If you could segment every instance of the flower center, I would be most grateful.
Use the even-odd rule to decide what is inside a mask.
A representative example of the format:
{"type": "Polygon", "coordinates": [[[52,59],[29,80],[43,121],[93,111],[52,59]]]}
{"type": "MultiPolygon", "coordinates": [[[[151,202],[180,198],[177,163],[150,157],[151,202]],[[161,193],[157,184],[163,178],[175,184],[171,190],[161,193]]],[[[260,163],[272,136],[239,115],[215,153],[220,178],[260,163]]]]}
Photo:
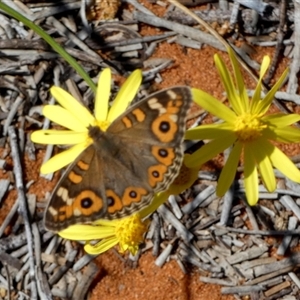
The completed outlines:
{"type": "Polygon", "coordinates": [[[110,124],[111,123],[106,120],[102,121],[100,121],[96,120],[96,122],[95,126],[101,127],[99,128],[103,131],[106,131],[110,124]]]}
{"type": "Polygon", "coordinates": [[[239,140],[243,142],[248,142],[256,139],[261,136],[261,131],[268,126],[264,124],[260,121],[260,116],[258,115],[254,115],[246,113],[245,114],[238,116],[235,122],[235,127],[234,131],[235,131],[237,135],[239,140]]]}
{"type": "Polygon", "coordinates": [[[120,220],[119,221],[116,226],[115,231],[116,236],[119,241],[119,244],[122,250],[124,251],[128,249],[132,253],[137,252],[139,244],[143,241],[143,237],[148,227],[149,222],[147,220],[143,222],[140,217],[139,214],[135,214],[131,216],[120,220]]]}

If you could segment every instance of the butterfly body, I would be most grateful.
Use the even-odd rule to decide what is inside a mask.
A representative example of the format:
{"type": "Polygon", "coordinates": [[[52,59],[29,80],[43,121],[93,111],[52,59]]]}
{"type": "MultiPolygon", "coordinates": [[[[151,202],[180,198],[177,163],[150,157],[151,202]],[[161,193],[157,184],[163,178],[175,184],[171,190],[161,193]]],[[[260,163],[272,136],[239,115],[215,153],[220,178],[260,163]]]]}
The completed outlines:
{"type": "Polygon", "coordinates": [[[191,101],[190,89],[186,87],[176,87],[171,89],[158,92],[132,106],[110,124],[106,131],[102,131],[98,126],[89,128],[89,135],[93,142],[87,147],[67,169],[54,190],[45,213],[45,225],[48,230],[59,231],[74,223],[87,223],[101,218],[106,219],[115,219],[125,217],[149,205],[155,193],[166,190],[178,174],[183,158],[182,144],[185,128],[186,117],[191,101]]]}

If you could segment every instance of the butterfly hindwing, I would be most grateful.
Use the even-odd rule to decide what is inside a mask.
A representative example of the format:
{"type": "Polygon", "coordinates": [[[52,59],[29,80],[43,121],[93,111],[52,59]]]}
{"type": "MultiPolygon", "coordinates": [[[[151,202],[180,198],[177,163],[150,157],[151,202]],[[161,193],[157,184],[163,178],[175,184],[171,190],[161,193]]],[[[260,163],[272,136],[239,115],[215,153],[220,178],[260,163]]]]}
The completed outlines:
{"type": "Polygon", "coordinates": [[[70,165],[65,172],[52,193],[48,206],[45,213],[45,227],[53,231],[58,231],[67,227],[72,224],[96,220],[102,217],[107,210],[106,200],[103,199],[104,196],[101,187],[101,182],[103,182],[103,175],[101,171],[100,161],[98,160],[94,145],[91,145],[82,152],[75,162],[70,165]]]}

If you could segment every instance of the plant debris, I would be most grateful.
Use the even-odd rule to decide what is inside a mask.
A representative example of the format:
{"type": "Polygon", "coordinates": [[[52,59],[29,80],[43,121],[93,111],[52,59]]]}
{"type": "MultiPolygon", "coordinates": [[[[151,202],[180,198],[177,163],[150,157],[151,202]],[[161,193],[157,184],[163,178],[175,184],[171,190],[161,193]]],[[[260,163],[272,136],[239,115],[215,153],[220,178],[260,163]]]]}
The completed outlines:
{"type": "MultiPolygon", "coordinates": [[[[92,107],[93,94],[85,82],[67,65],[68,64],[35,33],[1,11],[0,16],[0,120],[1,124],[0,153],[0,299],[85,299],[91,285],[99,270],[93,261],[94,257],[84,253],[80,244],[65,240],[44,229],[42,221],[44,209],[51,190],[50,184],[42,193],[37,187],[52,181],[53,173],[44,178],[39,177],[39,169],[26,169],[26,161],[36,161],[35,166],[43,159],[47,160],[55,150],[51,145],[45,149],[38,145],[33,145],[29,137],[31,132],[38,128],[49,129],[49,121],[41,117],[41,105],[54,103],[48,92],[51,85],[66,86],[74,96],[88,107],[92,107]],[[8,198],[15,200],[8,204],[8,198]]],[[[242,178],[237,180],[231,190],[221,199],[216,196],[215,191],[218,176],[216,172],[200,170],[197,184],[180,196],[172,196],[153,215],[146,241],[137,257],[128,258],[138,263],[138,256],[150,249],[156,257],[155,264],[161,267],[170,260],[175,260],[185,274],[191,265],[198,271],[202,282],[222,285],[222,294],[231,294],[240,299],[247,294],[252,299],[300,299],[300,256],[299,252],[300,218],[300,187],[277,172],[277,188],[271,195],[260,185],[260,202],[253,208],[246,204],[242,178]]],[[[82,11],[82,1],[7,1],[8,5],[42,27],[78,61],[95,81],[102,68],[109,66],[118,78],[137,68],[143,69],[144,79],[140,96],[153,92],[152,83],[162,81],[161,72],[169,68],[175,68],[174,60],[166,54],[164,58],[154,58],[153,54],[160,43],[175,43],[181,46],[183,52],[190,48],[202,51],[208,45],[221,51],[225,50],[224,44],[191,17],[166,1],[151,1],[154,6],[164,9],[164,15],[155,15],[143,2],[128,0],[122,2],[114,1],[116,18],[108,21],[98,17],[97,1],[82,11]],[[141,35],[140,30],[146,24],[157,29],[157,35],[141,35]]],[[[286,91],[276,93],[277,100],[284,111],[289,111],[300,103],[298,88],[300,23],[295,21],[299,19],[300,5],[297,1],[205,1],[181,0],[182,5],[193,6],[193,12],[203,20],[235,49],[247,67],[258,71],[259,64],[250,58],[254,47],[275,47],[272,66],[265,83],[266,87],[270,84],[279,61],[283,55],[291,60],[291,69],[286,91]]],[[[203,111],[197,111],[200,122],[207,114],[203,111]]],[[[292,159],[299,164],[299,152],[292,159]]],[[[113,88],[114,93],[119,89],[116,83],[113,88]]]]}

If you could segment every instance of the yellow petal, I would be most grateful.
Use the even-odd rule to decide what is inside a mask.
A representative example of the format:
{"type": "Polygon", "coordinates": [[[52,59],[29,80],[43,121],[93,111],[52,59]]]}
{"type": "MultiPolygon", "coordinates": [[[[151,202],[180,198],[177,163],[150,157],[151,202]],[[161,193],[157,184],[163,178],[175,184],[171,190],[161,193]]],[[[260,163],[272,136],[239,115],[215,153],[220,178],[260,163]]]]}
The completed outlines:
{"type": "Polygon", "coordinates": [[[169,195],[168,191],[164,191],[157,194],[156,193],[150,204],[139,212],[139,214],[141,218],[145,218],[146,216],[150,215],[155,211],[156,211],[158,207],[164,203],[168,198],[170,194],[169,195]]]}
{"type": "Polygon", "coordinates": [[[268,192],[273,192],[276,188],[276,182],[274,173],[271,162],[270,161],[268,157],[265,157],[263,160],[258,163],[259,173],[260,171],[262,181],[268,192]]]}
{"type": "Polygon", "coordinates": [[[43,115],[52,121],[71,130],[79,132],[87,132],[87,128],[83,125],[81,121],[80,123],[76,117],[67,110],[60,106],[56,105],[47,105],[43,107],[43,115]]]}
{"type": "Polygon", "coordinates": [[[84,249],[88,254],[93,255],[98,255],[105,252],[106,251],[118,244],[118,241],[116,237],[112,237],[101,241],[98,243],[94,245],[89,244],[89,243],[84,246],[84,249]]]}
{"type": "Polygon", "coordinates": [[[287,177],[292,180],[298,183],[300,183],[300,172],[299,170],[289,158],[279,149],[273,145],[269,143],[268,142],[268,147],[270,147],[269,153],[270,151],[271,155],[270,153],[270,159],[274,167],[276,168],[287,177]]]}
{"type": "Polygon", "coordinates": [[[269,192],[273,192],[275,190],[276,186],[276,182],[273,168],[271,162],[269,158],[269,147],[265,144],[269,143],[262,139],[259,139],[251,143],[251,148],[256,149],[253,152],[254,157],[259,169],[263,183],[266,188],[269,192]]]}
{"type": "Polygon", "coordinates": [[[75,144],[82,143],[87,140],[88,136],[87,133],[79,133],[71,131],[66,131],[60,130],[62,131],[54,130],[37,130],[39,131],[34,131],[31,135],[31,140],[36,143],[44,144],[63,145],[70,145],[75,144]]]}
{"type": "Polygon", "coordinates": [[[275,94],[279,89],[283,83],[287,75],[288,75],[289,69],[287,68],[284,72],[279,79],[272,88],[267,94],[264,98],[264,99],[259,102],[255,109],[255,110],[252,111],[253,114],[259,114],[263,115],[266,113],[270,106],[274,98],[275,94]]]}
{"type": "Polygon", "coordinates": [[[269,67],[270,63],[270,57],[266,55],[266,56],[263,57],[263,60],[261,64],[260,71],[260,79],[263,78],[266,72],[269,67]]]}
{"type": "Polygon", "coordinates": [[[226,66],[221,58],[218,54],[215,54],[214,57],[215,63],[219,74],[227,95],[227,97],[232,107],[236,114],[241,114],[244,112],[245,108],[240,100],[240,98],[233,83],[233,81],[230,75],[226,66]]]}
{"type": "Polygon", "coordinates": [[[88,128],[89,125],[94,125],[94,118],[88,110],[87,108],[82,105],[71,95],[67,92],[61,88],[56,86],[52,86],[54,87],[51,87],[50,91],[52,95],[56,100],[62,106],[66,109],[78,119],[78,121],[82,123],[84,127],[88,128]]]}
{"type": "Polygon", "coordinates": [[[209,94],[203,91],[198,89],[192,88],[192,94],[194,102],[209,112],[231,124],[233,124],[236,118],[236,114],[229,108],[218,100],[209,94]]]}
{"type": "Polygon", "coordinates": [[[105,121],[107,118],[109,102],[109,98],[111,89],[111,72],[109,68],[105,68],[102,72],[99,77],[96,96],[95,105],[95,112],[94,110],[96,120],[98,121],[105,121]]]}
{"type": "Polygon", "coordinates": [[[254,94],[252,98],[251,105],[251,111],[256,112],[257,110],[257,106],[261,100],[260,101],[261,97],[262,81],[263,77],[267,70],[270,64],[270,57],[268,56],[264,56],[263,59],[260,70],[260,76],[258,81],[256,87],[254,94]]]}
{"type": "Polygon", "coordinates": [[[215,124],[201,125],[194,128],[191,128],[186,131],[185,135],[185,139],[190,140],[197,140],[214,139],[218,138],[223,135],[226,134],[232,134],[233,130],[233,125],[226,123],[223,123],[219,124],[215,124]]]}
{"type": "Polygon", "coordinates": [[[91,224],[99,226],[102,225],[100,226],[116,227],[119,223],[120,219],[110,220],[103,219],[99,219],[92,222],[94,223],[91,224]]]}
{"type": "Polygon", "coordinates": [[[121,87],[114,101],[112,106],[109,111],[107,119],[110,123],[114,120],[126,110],[128,106],[134,98],[137,93],[138,90],[142,80],[142,74],[141,70],[134,70],[136,71],[132,72],[125,82],[121,87]]]}
{"type": "Polygon", "coordinates": [[[263,117],[262,116],[262,121],[266,123],[268,123],[268,125],[278,127],[283,127],[291,125],[294,123],[299,121],[300,119],[300,115],[298,114],[287,114],[279,113],[277,114],[268,115],[263,117]]]}
{"type": "Polygon", "coordinates": [[[211,159],[215,156],[231,146],[235,141],[236,137],[234,133],[231,133],[225,136],[221,136],[220,138],[213,140],[206,144],[185,159],[186,166],[192,168],[196,166],[200,166],[211,159]]]}
{"type": "Polygon", "coordinates": [[[219,178],[216,193],[219,197],[223,196],[230,187],[234,179],[242,150],[242,145],[240,142],[236,142],[230,153],[230,154],[223,168],[219,178]]]}
{"type": "Polygon", "coordinates": [[[83,150],[87,148],[87,143],[85,142],[76,145],[67,150],[64,151],[56,155],[50,159],[41,166],[41,173],[44,174],[51,173],[58,170],[75,161],[75,160],[83,150]]]}
{"type": "Polygon", "coordinates": [[[255,162],[254,157],[252,151],[256,151],[250,147],[244,146],[244,178],[246,194],[247,201],[251,206],[256,204],[258,200],[258,176],[257,169],[255,165],[255,162]]]}
{"type": "Polygon", "coordinates": [[[248,111],[249,104],[249,100],[246,88],[245,87],[242,74],[241,73],[239,65],[234,52],[229,46],[227,50],[229,54],[229,55],[233,68],[236,82],[239,94],[239,99],[238,103],[234,102],[233,104],[235,105],[234,110],[240,114],[244,112],[248,111]]]}
{"type": "Polygon", "coordinates": [[[115,233],[115,229],[114,227],[102,226],[95,226],[83,224],[77,224],[75,225],[69,226],[69,227],[57,233],[61,236],[61,237],[72,240],[84,241],[101,239],[110,237],[114,235],[115,233]]]}
{"type": "Polygon", "coordinates": [[[276,135],[276,137],[272,139],[279,142],[288,143],[299,143],[300,141],[300,129],[288,126],[287,127],[279,128],[274,128],[273,131],[276,135]]]}

